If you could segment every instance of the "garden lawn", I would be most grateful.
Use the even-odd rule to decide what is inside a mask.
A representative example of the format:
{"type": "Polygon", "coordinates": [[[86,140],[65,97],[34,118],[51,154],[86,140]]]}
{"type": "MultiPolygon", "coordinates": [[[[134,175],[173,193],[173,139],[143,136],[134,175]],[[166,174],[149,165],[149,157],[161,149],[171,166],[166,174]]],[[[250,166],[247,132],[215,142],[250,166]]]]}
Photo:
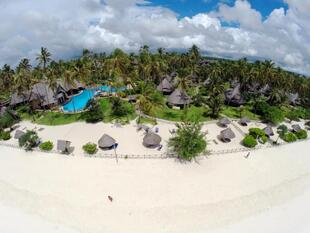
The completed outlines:
{"type": "Polygon", "coordinates": [[[207,121],[211,119],[208,115],[208,110],[203,107],[199,107],[191,106],[187,109],[184,109],[180,110],[176,109],[172,109],[167,107],[157,108],[155,113],[155,117],[171,121],[179,122],[180,121],[186,120],[191,121],[195,121],[197,120],[203,122],[203,121],[207,121]]]}
{"type": "Polygon", "coordinates": [[[259,115],[257,115],[250,111],[251,107],[249,106],[244,106],[242,112],[240,112],[240,107],[236,107],[228,106],[224,105],[221,111],[221,114],[226,116],[230,118],[240,118],[240,113],[241,115],[241,117],[247,117],[252,120],[258,120],[260,119],[259,115]]]}

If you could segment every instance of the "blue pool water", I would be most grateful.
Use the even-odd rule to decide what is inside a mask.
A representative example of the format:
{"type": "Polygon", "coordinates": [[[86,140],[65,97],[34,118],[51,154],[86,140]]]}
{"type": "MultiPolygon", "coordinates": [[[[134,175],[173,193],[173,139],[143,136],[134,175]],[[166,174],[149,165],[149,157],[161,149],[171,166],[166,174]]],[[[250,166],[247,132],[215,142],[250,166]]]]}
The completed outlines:
{"type": "MultiPolygon", "coordinates": [[[[94,97],[97,90],[99,90],[107,92],[116,92],[116,88],[111,88],[108,86],[102,86],[92,89],[86,89],[82,91],[82,93],[71,98],[71,99],[67,104],[63,105],[63,111],[66,112],[76,112],[83,111],[88,101],[94,97]]],[[[124,90],[126,88],[120,88],[120,90],[124,90]]]]}

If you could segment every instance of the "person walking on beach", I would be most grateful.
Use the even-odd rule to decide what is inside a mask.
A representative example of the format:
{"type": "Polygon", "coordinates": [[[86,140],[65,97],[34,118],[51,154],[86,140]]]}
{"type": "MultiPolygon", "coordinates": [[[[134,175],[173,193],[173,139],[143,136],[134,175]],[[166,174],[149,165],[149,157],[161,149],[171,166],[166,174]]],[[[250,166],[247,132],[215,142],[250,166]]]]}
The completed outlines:
{"type": "Polygon", "coordinates": [[[245,156],[246,160],[250,155],[250,152],[248,152],[249,153],[245,156]]]}

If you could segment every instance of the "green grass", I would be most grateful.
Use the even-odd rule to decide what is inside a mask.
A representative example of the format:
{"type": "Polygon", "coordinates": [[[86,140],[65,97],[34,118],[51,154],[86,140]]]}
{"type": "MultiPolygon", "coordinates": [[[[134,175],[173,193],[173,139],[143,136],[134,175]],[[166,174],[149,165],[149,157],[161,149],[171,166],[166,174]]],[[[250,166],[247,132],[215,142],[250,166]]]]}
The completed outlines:
{"type": "Polygon", "coordinates": [[[252,120],[258,120],[260,119],[259,115],[257,115],[250,111],[251,107],[249,106],[244,106],[242,112],[240,112],[240,107],[236,107],[228,106],[224,105],[221,111],[221,114],[226,116],[230,118],[240,118],[240,116],[241,114],[241,117],[245,117],[245,116],[252,120]]]}
{"type": "MultiPolygon", "coordinates": [[[[60,125],[64,125],[76,122],[83,121],[84,121],[83,114],[84,113],[69,114],[58,112],[36,112],[35,114],[29,115],[31,114],[24,112],[21,107],[19,111],[19,113],[22,119],[27,120],[33,121],[35,123],[42,125],[48,125],[53,126],[60,125]]],[[[136,118],[136,114],[134,110],[134,106],[124,101],[123,104],[127,105],[126,106],[132,110],[132,113],[126,116],[122,117],[117,117],[113,116],[111,112],[112,112],[111,105],[109,99],[103,99],[99,100],[101,108],[103,109],[104,115],[104,119],[103,121],[107,123],[116,120],[118,120],[123,123],[126,123],[136,118]]]]}
{"type": "Polygon", "coordinates": [[[199,107],[191,106],[187,109],[180,110],[176,109],[172,109],[167,107],[158,108],[155,114],[156,118],[159,118],[171,121],[176,121],[174,122],[185,120],[193,121],[197,120],[202,121],[207,121],[211,119],[208,115],[208,112],[206,108],[202,107],[199,107]]]}
{"type": "Polygon", "coordinates": [[[158,123],[156,121],[150,118],[145,117],[141,117],[139,120],[138,124],[148,124],[155,125],[158,123]]]}

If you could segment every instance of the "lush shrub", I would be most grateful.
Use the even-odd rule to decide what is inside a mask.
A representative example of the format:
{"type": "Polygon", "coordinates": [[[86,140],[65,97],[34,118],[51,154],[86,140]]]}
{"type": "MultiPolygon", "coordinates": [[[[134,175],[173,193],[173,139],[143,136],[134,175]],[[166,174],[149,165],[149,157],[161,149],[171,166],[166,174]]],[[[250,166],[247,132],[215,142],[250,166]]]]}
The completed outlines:
{"type": "Polygon", "coordinates": [[[171,138],[170,139],[168,144],[171,149],[177,154],[180,159],[186,160],[190,161],[191,160],[200,154],[205,151],[207,143],[204,137],[206,135],[201,132],[202,125],[196,122],[185,122],[176,125],[178,129],[175,136],[171,138]]]}
{"type": "Polygon", "coordinates": [[[10,128],[11,127],[15,124],[18,123],[19,119],[19,117],[11,112],[12,111],[8,111],[6,112],[5,112],[3,116],[0,119],[0,129],[10,128]]]}
{"type": "Polygon", "coordinates": [[[40,150],[45,151],[51,151],[52,150],[54,146],[52,142],[51,141],[48,141],[44,142],[39,146],[40,150]]]}
{"type": "Polygon", "coordinates": [[[259,128],[250,128],[249,130],[249,134],[255,138],[257,139],[266,135],[264,130],[259,128]]]}
{"type": "Polygon", "coordinates": [[[112,115],[119,117],[125,116],[133,113],[133,109],[131,105],[123,101],[118,97],[113,97],[110,99],[112,111],[112,115]]]}
{"type": "Polygon", "coordinates": [[[34,131],[27,131],[23,136],[19,138],[19,146],[25,148],[26,151],[32,150],[33,148],[37,146],[39,142],[39,138],[36,132],[34,131]]]}
{"type": "Polygon", "coordinates": [[[88,111],[84,113],[84,117],[86,121],[86,122],[93,123],[99,122],[103,120],[103,112],[101,107],[97,100],[93,99],[90,99],[87,104],[86,103],[85,109],[88,110],[88,111]]]}
{"type": "Polygon", "coordinates": [[[259,143],[266,144],[268,140],[268,137],[265,135],[261,136],[259,140],[261,142],[259,143]]]}
{"type": "Polygon", "coordinates": [[[310,118],[310,108],[309,108],[305,110],[305,114],[304,119],[305,119],[309,120],[310,118]]]}
{"type": "Polygon", "coordinates": [[[261,115],[263,116],[268,110],[270,107],[270,106],[267,102],[263,101],[259,101],[255,103],[254,106],[254,110],[256,114],[261,115]]]}
{"type": "Polygon", "coordinates": [[[1,133],[0,131],[0,140],[2,140],[6,141],[11,139],[11,135],[10,132],[6,131],[2,131],[1,133]]]}
{"type": "Polygon", "coordinates": [[[297,136],[293,133],[288,133],[284,135],[282,139],[286,142],[290,143],[293,142],[297,141],[297,136]]]}
{"type": "Polygon", "coordinates": [[[286,118],[287,118],[291,121],[299,121],[299,118],[301,114],[301,112],[297,110],[292,110],[286,114],[286,118]]]}
{"type": "Polygon", "coordinates": [[[275,125],[284,121],[285,115],[284,117],[284,112],[280,109],[276,107],[269,107],[263,116],[263,118],[265,121],[275,125]]]}
{"type": "Polygon", "coordinates": [[[97,145],[92,143],[88,143],[84,145],[83,148],[84,152],[88,154],[92,154],[91,155],[96,153],[97,151],[97,145]]]}
{"type": "Polygon", "coordinates": [[[308,135],[306,130],[301,130],[295,133],[295,134],[298,139],[305,139],[309,136],[308,135]]]}
{"type": "Polygon", "coordinates": [[[242,142],[242,143],[245,147],[252,148],[253,148],[258,144],[255,138],[251,135],[246,135],[242,142]]]}

